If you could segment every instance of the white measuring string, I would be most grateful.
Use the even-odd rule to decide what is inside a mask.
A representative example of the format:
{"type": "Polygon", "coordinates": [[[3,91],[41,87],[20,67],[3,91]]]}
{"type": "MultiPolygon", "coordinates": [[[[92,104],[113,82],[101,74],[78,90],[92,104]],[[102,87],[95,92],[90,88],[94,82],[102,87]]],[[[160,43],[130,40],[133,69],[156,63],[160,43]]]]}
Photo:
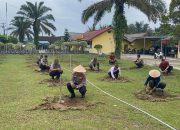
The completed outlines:
{"type": "MultiPolygon", "coordinates": [[[[125,101],[116,97],[105,91],[100,88],[88,80],[87,81],[87,82],[97,89],[104,93],[105,94],[123,103],[134,108],[139,111],[145,114],[158,121],[168,127],[173,130],[177,130],[175,128],[164,122],[158,118],[143,110],[125,101]]],[[[66,70],[70,72],[73,72],[71,70],[64,68],[66,70]]]]}

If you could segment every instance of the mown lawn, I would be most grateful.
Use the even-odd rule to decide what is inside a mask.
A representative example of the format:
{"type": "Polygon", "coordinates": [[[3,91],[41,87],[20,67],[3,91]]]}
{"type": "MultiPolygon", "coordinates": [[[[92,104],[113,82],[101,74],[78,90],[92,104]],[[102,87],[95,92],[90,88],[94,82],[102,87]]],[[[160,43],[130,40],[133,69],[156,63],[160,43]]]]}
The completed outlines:
{"type": "MultiPolygon", "coordinates": [[[[49,95],[58,95],[61,90],[57,87],[48,88],[46,84],[39,84],[39,81],[49,78],[48,74],[44,74],[34,71],[35,67],[26,67],[29,64],[28,59],[32,59],[33,62],[36,62],[37,55],[5,55],[7,56],[0,55],[0,125],[0,129],[5,130],[23,130],[27,129],[48,130],[119,130],[123,129],[142,130],[168,130],[168,128],[157,121],[126,105],[104,94],[89,84],[87,86],[88,89],[85,100],[95,102],[103,102],[103,104],[98,104],[96,108],[90,108],[86,110],[63,111],[53,110],[44,110],[28,111],[33,106],[42,103],[41,99],[49,95]]],[[[159,118],[163,121],[176,128],[180,128],[180,100],[176,100],[164,102],[152,102],[144,100],[140,100],[135,97],[133,93],[136,91],[143,89],[143,84],[149,70],[156,67],[145,66],[142,70],[133,70],[123,69],[122,72],[123,77],[126,77],[132,81],[127,83],[101,81],[103,77],[107,74],[107,72],[110,67],[106,58],[99,58],[103,72],[101,73],[88,72],[87,75],[88,80],[89,80],[102,89],[117,97],[146,111],[159,118]]],[[[59,58],[63,68],[70,69],[81,63],[86,67],[93,56],[91,55],[78,55],[55,55],[48,56],[51,63],[54,58],[59,58]],[[72,62],[70,65],[70,58],[72,62]]],[[[174,72],[175,76],[163,76],[161,80],[167,83],[166,91],[173,95],[180,95],[180,87],[179,83],[180,79],[180,71],[175,70],[174,72]]],[[[129,61],[120,60],[119,63],[122,68],[128,68],[133,66],[133,62],[129,61]]],[[[62,78],[69,80],[71,76],[70,72],[64,69],[64,72],[62,78]]],[[[69,94],[65,86],[62,89],[63,94],[67,95],[69,94]]],[[[76,92],[77,96],[80,96],[78,92],[76,92]]]]}

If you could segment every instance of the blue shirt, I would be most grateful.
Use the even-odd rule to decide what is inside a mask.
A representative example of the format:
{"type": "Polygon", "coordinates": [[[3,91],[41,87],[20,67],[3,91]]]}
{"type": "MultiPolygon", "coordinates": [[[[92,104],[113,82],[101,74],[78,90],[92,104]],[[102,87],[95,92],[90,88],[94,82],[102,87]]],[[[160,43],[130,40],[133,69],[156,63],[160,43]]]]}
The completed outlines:
{"type": "Polygon", "coordinates": [[[160,76],[156,78],[154,78],[150,76],[149,75],[144,84],[145,85],[147,85],[151,79],[152,80],[154,81],[155,88],[156,87],[159,85],[160,81],[160,76]]]}

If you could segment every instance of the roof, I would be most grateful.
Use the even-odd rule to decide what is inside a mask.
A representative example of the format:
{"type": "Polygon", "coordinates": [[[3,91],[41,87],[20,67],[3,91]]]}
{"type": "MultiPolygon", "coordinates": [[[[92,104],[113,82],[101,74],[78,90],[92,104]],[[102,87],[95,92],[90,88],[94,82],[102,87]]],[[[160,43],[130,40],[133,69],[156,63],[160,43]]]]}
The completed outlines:
{"type": "Polygon", "coordinates": [[[83,33],[69,32],[70,40],[73,41],[80,39],[82,39],[83,33]]]}
{"type": "Polygon", "coordinates": [[[39,44],[37,45],[48,45],[51,44],[47,41],[38,41],[39,44]]]}
{"type": "Polygon", "coordinates": [[[112,29],[111,27],[107,27],[109,28],[99,29],[101,30],[89,31],[84,33],[83,36],[82,40],[89,41],[93,40],[92,39],[105,32],[112,29]]]}
{"type": "Polygon", "coordinates": [[[147,33],[136,33],[134,34],[126,34],[124,35],[124,39],[125,39],[130,42],[132,42],[138,39],[141,39],[145,37],[146,35],[147,37],[147,33]]]}
{"type": "Polygon", "coordinates": [[[59,40],[61,40],[65,37],[61,36],[57,36],[59,37],[53,36],[39,36],[39,41],[48,41],[49,43],[53,43],[59,40]]]}
{"type": "MultiPolygon", "coordinates": [[[[81,40],[88,41],[92,41],[92,39],[104,33],[105,32],[106,32],[112,29],[112,27],[108,27],[108,28],[101,29],[93,31],[89,31],[84,33],[71,33],[72,35],[72,39],[70,40],[81,40]]],[[[133,34],[124,34],[124,39],[128,41],[130,43],[134,42],[136,40],[141,39],[145,39],[143,38],[148,39],[153,39],[155,40],[162,39],[162,35],[161,37],[153,36],[149,37],[147,33],[135,33],[133,34]]]]}

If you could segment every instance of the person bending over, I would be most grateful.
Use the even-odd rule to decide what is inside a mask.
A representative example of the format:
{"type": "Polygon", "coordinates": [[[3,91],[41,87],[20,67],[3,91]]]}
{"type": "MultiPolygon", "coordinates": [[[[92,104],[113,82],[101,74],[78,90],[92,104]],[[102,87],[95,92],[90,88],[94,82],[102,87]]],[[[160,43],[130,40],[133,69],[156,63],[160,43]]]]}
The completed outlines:
{"type": "Polygon", "coordinates": [[[71,95],[70,98],[74,98],[75,96],[75,94],[74,89],[79,90],[80,94],[81,92],[81,97],[84,98],[86,93],[86,77],[85,73],[86,71],[84,67],[80,65],[78,66],[73,69],[72,79],[73,80],[68,83],[67,84],[67,88],[71,95]]]}
{"type": "Polygon", "coordinates": [[[115,66],[112,66],[108,73],[108,74],[110,77],[111,78],[115,80],[118,79],[120,73],[120,69],[118,65],[113,65],[115,66]]]}
{"type": "Polygon", "coordinates": [[[94,71],[97,66],[97,68],[98,72],[99,70],[99,61],[98,63],[97,58],[93,58],[90,62],[90,63],[89,65],[90,69],[94,71]]]}
{"type": "Polygon", "coordinates": [[[57,80],[58,79],[59,79],[62,73],[63,73],[63,69],[62,71],[61,67],[59,63],[59,60],[57,59],[55,59],[53,64],[51,64],[50,69],[49,75],[52,77],[53,80],[55,76],[57,80]]]}
{"type": "Polygon", "coordinates": [[[146,93],[151,94],[155,91],[159,90],[163,91],[166,86],[166,84],[162,82],[160,82],[161,78],[160,80],[160,72],[157,70],[153,70],[149,71],[149,74],[144,84],[145,89],[146,93]]]}

